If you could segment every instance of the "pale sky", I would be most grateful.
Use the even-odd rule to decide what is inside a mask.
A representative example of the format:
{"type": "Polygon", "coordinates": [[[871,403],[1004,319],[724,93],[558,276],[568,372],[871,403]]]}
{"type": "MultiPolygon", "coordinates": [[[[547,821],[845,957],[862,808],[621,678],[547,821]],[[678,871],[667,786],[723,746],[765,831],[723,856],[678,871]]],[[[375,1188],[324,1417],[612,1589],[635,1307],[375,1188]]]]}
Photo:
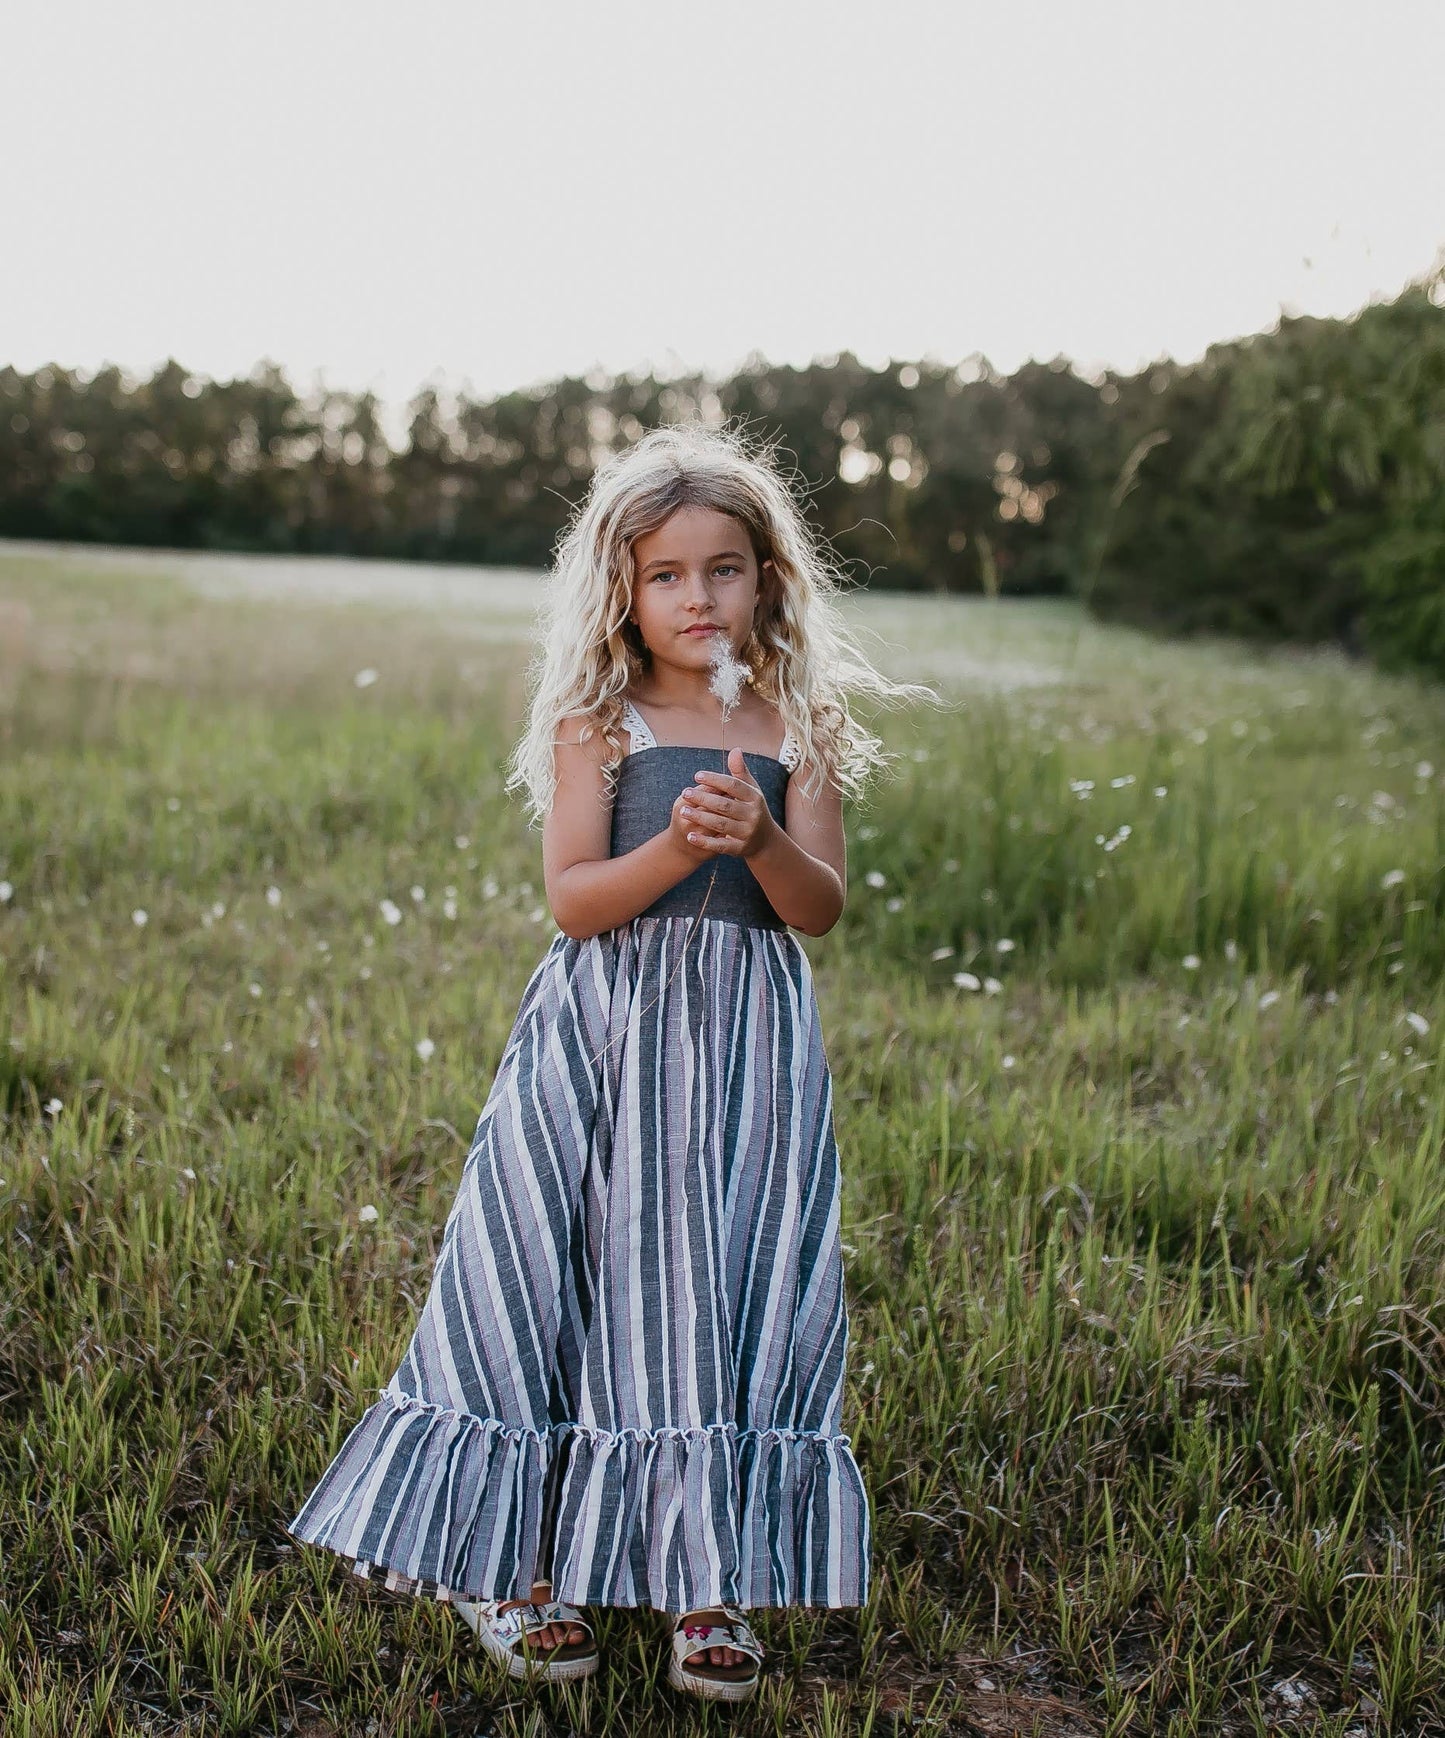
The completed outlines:
{"type": "Polygon", "coordinates": [[[955,0],[736,0],[704,7],[652,0],[551,0],[545,5],[376,0],[0,0],[0,362],[148,370],[169,355],[205,375],[228,376],[274,358],[298,385],[369,386],[395,406],[425,380],[486,394],[591,369],[728,372],[753,351],[793,365],[848,348],[872,365],[927,356],[954,364],[980,350],[1002,371],[1064,353],[1084,371],[1198,357],[1210,342],[1268,328],[1285,311],[1340,315],[1395,293],[1445,246],[1445,6],[1438,0],[1197,0],[1058,0],[1026,6],[955,0]]]}

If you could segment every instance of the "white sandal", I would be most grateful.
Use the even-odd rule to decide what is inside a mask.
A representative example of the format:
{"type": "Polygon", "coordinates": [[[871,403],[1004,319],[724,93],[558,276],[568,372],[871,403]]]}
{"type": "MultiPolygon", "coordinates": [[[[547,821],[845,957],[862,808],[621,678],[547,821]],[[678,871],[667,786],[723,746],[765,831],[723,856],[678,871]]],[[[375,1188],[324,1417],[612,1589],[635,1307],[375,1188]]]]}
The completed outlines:
{"type": "Polygon", "coordinates": [[[668,1678],[673,1688],[685,1690],[704,1698],[736,1702],[748,1700],[757,1689],[765,1651],[739,1608],[724,1604],[684,1614],[674,1620],[668,1678]],[[724,1667],[699,1660],[693,1664],[696,1655],[716,1647],[730,1647],[750,1657],[724,1667]],[[691,1619],[704,1619],[717,1612],[725,1614],[727,1622],[687,1621],[691,1619]]]}
{"type": "Polygon", "coordinates": [[[592,1626],[574,1606],[555,1600],[509,1604],[505,1611],[498,1611],[503,1601],[472,1601],[454,1598],[451,1603],[477,1635],[485,1651],[504,1665],[511,1676],[551,1682],[570,1681],[588,1677],[598,1669],[599,1657],[592,1626]],[[584,1642],[565,1642],[546,1651],[532,1647],[530,1636],[552,1624],[580,1626],[588,1632],[584,1642]]]}

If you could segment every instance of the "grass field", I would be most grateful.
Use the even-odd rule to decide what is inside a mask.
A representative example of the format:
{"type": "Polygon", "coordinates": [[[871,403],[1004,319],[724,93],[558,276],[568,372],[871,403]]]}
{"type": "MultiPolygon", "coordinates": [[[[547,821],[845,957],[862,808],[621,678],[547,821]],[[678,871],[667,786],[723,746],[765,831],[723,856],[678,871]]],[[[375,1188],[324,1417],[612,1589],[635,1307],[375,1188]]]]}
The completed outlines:
{"type": "Polygon", "coordinates": [[[664,1687],[661,1632],[629,1611],[601,1612],[604,1672],[574,1692],[509,1686],[448,1609],[367,1587],[327,1553],[289,1549],[279,1532],[401,1355],[426,1286],[472,1132],[527,977],[552,937],[536,834],[500,784],[523,709],[527,622],[512,585],[405,602],[405,573],[361,602],[244,583],[252,565],[0,547],[0,1708],[10,1734],[557,1735],[587,1732],[797,1734],[1431,1733],[1445,1705],[1445,695],[1316,655],[1163,645],[1089,624],[1072,606],[875,598],[849,604],[885,669],[940,686],[947,708],[865,715],[901,758],[849,819],[850,902],[834,931],[805,941],[822,1009],[843,1168],[852,1346],[846,1420],[875,1505],[875,1593],[863,1612],[758,1613],[772,1671],[752,1707],[721,1719],[664,1687]]]}

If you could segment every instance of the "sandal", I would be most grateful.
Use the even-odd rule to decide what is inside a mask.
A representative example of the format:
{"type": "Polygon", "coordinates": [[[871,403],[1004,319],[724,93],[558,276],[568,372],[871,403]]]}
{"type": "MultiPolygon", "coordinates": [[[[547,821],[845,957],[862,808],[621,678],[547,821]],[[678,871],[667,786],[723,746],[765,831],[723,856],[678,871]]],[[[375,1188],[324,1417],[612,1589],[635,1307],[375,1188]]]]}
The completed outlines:
{"type": "Polygon", "coordinates": [[[756,1691],[765,1652],[739,1608],[725,1604],[684,1614],[674,1621],[668,1677],[670,1685],[704,1698],[736,1702],[748,1700],[756,1691]],[[727,1666],[716,1665],[694,1657],[716,1647],[730,1647],[749,1656],[746,1660],[727,1666]],[[721,1614],[727,1621],[705,1621],[717,1618],[721,1614]]]}
{"type": "Polygon", "coordinates": [[[592,1627],[574,1606],[555,1600],[521,1602],[475,1601],[453,1598],[451,1604],[476,1633],[485,1651],[501,1662],[512,1677],[539,1679],[546,1682],[572,1681],[592,1675],[598,1668],[599,1656],[592,1627]],[[587,1639],[581,1642],[565,1642],[546,1650],[533,1648],[530,1636],[552,1624],[576,1625],[587,1630],[587,1639]],[[506,1602],[505,1611],[497,1609],[506,1602]]]}

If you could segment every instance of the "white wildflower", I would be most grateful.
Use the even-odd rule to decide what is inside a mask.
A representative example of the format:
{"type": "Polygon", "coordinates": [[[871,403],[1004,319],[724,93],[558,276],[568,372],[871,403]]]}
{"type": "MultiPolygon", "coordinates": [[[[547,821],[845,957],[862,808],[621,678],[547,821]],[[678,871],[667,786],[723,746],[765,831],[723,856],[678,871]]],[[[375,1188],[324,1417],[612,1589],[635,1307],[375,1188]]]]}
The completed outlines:
{"type": "Polygon", "coordinates": [[[881,871],[871,870],[866,873],[864,878],[867,885],[876,889],[882,888],[886,883],[886,877],[881,871]]]}
{"type": "Polygon", "coordinates": [[[210,909],[212,917],[218,920],[224,917],[226,912],[226,907],[224,902],[218,900],[212,903],[210,909]]]}
{"type": "Polygon", "coordinates": [[[932,951],[929,957],[932,961],[937,962],[952,956],[955,950],[951,945],[944,945],[932,951]]]}
{"type": "Polygon", "coordinates": [[[263,995],[262,986],[257,982],[253,981],[248,984],[248,992],[252,998],[259,998],[263,995]]]}
{"type": "Polygon", "coordinates": [[[0,881],[0,903],[6,903],[10,901],[13,896],[14,890],[13,884],[9,880],[0,881]]]}
{"type": "Polygon", "coordinates": [[[1016,941],[1008,938],[1001,938],[995,942],[994,947],[996,952],[1005,954],[1014,950],[1016,946],[1016,941]]]}
{"type": "Polygon", "coordinates": [[[272,885],[267,888],[265,896],[267,904],[274,908],[280,906],[282,902],[282,894],[279,887],[272,885]]]}
{"type": "Polygon", "coordinates": [[[976,991],[981,988],[980,981],[974,974],[966,971],[961,971],[954,974],[952,981],[956,986],[966,989],[976,991]]]}
{"type": "Polygon", "coordinates": [[[1154,787],[1154,795],[1158,798],[1162,798],[1167,795],[1168,787],[1163,785],[1154,787]]]}
{"type": "Polygon", "coordinates": [[[173,795],[167,799],[166,809],[172,813],[178,812],[182,806],[179,798],[173,795]]]}
{"type": "Polygon", "coordinates": [[[1415,778],[1423,780],[1427,780],[1433,776],[1434,770],[1433,764],[1427,760],[1422,760],[1415,766],[1415,778]]]}
{"type": "Polygon", "coordinates": [[[138,927],[144,927],[148,921],[148,914],[144,909],[138,908],[131,913],[133,923],[138,927]]]}
{"type": "Polygon", "coordinates": [[[1382,877],[1380,885],[1383,889],[1388,890],[1403,883],[1407,878],[1404,870],[1398,868],[1390,870],[1382,877]]]}
{"type": "Polygon", "coordinates": [[[1429,1021],[1423,1016],[1416,1012],[1411,1011],[1406,1013],[1404,1017],[1406,1021],[1416,1033],[1422,1036],[1428,1034],[1430,1027],[1429,1021]]]}
{"type": "Polygon", "coordinates": [[[1135,775],[1123,775],[1110,779],[1111,788],[1119,789],[1129,785],[1135,783],[1135,775]]]}
{"type": "Polygon", "coordinates": [[[416,1053],[423,1062],[430,1060],[435,1051],[435,1043],[429,1037],[424,1037],[415,1044],[416,1053]]]}
{"type": "Polygon", "coordinates": [[[357,671],[354,677],[354,684],[359,689],[364,689],[376,683],[379,678],[379,672],[374,668],[368,667],[357,671]]]}
{"type": "Polygon", "coordinates": [[[895,913],[902,909],[904,902],[903,897],[894,895],[890,897],[885,903],[886,910],[891,913],[895,913]]]}
{"type": "Polygon", "coordinates": [[[456,920],[458,912],[458,904],[456,898],[446,898],[443,904],[443,915],[448,920],[456,920]]]}
{"type": "Polygon", "coordinates": [[[986,994],[992,995],[1000,993],[1003,987],[1001,982],[997,977],[986,976],[983,981],[983,989],[986,994]]]}
{"type": "Polygon", "coordinates": [[[1192,953],[1183,957],[1182,963],[1183,969],[1191,971],[1199,969],[1201,962],[1200,956],[1192,953]]]}
{"type": "Polygon", "coordinates": [[[487,876],[482,883],[482,892],[484,897],[488,899],[496,897],[499,891],[499,885],[494,877],[487,876]]]}
{"type": "Polygon", "coordinates": [[[470,842],[468,835],[461,834],[456,836],[454,840],[455,848],[460,851],[464,851],[469,848],[470,842]]]}
{"type": "Polygon", "coordinates": [[[385,922],[390,926],[395,926],[402,921],[402,912],[390,898],[384,898],[380,903],[378,908],[385,922]]]}
{"type": "Polygon", "coordinates": [[[1015,1066],[1016,1059],[1014,1055],[1010,1054],[1005,1054],[1002,1058],[1002,1067],[1009,1070],[1015,1066]]]}
{"type": "Polygon", "coordinates": [[[196,1174],[192,1167],[182,1167],[181,1173],[188,1181],[196,1181],[196,1174]]]}
{"type": "Polygon", "coordinates": [[[1280,998],[1280,992],[1276,990],[1270,990],[1263,993],[1258,1000],[1258,1007],[1262,1010],[1274,1005],[1280,998]]]}
{"type": "Polygon", "coordinates": [[[44,1109],[48,1115],[54,1116],[58,1115],[63,1108],[63,1102],[57,1097],[53,1097],[46,1102],[44,1109]]]}
{"type": "Polygon", "coordinates": [[[414,902],[419,904],[424,902],[426,896],[425,890],[422,886],[413,884],[410,889],[410,896],[414,902]]]}
{"type": "Polygon", "coordinates": [[[362,1206],[358,1212],[359,1223],[366,1224],[376,1223],[379,1218],[379,1211],[375,1205],[369,1203],[362,1206]]]}

